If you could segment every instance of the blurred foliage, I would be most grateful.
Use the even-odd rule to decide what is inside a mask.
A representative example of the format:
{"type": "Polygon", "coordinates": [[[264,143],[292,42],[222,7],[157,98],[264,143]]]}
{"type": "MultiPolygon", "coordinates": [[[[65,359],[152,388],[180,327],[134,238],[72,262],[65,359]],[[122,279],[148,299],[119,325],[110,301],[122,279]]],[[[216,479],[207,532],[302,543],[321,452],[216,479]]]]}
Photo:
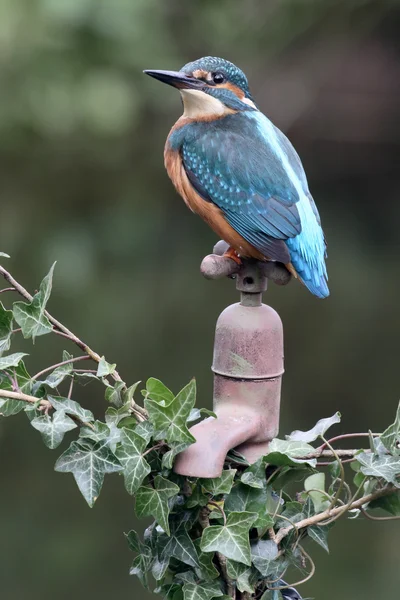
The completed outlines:
{"type": "MultiPolygon", "coordinates": [[[[0,247],[13,256],[12,269],[32,290],[55,259],[59,262],[50,310],[113,359],[132,381],[155,374],[175,389],[196,374],[201,404],[211,406],[212,382],[210,371],[213,329],[218,313],[237,297],[231,282],[209,283],[200,277],[197,267],[216,239],[201,221],[190,214],[175,193],[162,167],[163,142],[181,107],[176,93],[141,75],[144,68],[175,68],[204,54],[220,55],[238,64],[247,73],[256,102],[289,136],[302,157],[328,240],[331,298],[320,303],[294,282],[285,289],[270,288],[265,300],[279,310],[285,326],[286,354],[281,430],[308,427],[320,413],[346,408],[345,430],[363,430],[373,422],[379,431],[389,421],[398,397],[399,281],[396,276],[399,251],[398,224],[400,220],[398,156],[400,140],[400,8],[397,0],[192,0],[0,0],[0,247]]],[[[117,487],[110,487],[92,513],[83,508],[61,476],[50,473],[54,459],[48,457],[19,416],[13,425],[0,429],[1,450],[8,453],[2,469],[2,536],[0,570],[4,598],[86,597],[85,585],[102,571],[90,593],[100,598],[136,592],[124,569],[125,542],[117,533],[131,526],[131,505],[117,487]],[[44,591],[41,576],[44,567],[48,580],[44,591]],[[23,579],[19,575],[19,564],[25,564],[23,579]]],[[[332,538],[331,558],[317,557],[318,574],[312,585],[312,595],[327,599],[360,597],[373,600],[384,591],[395,598],[397,578],[396,537],[389,523],[371,543],[370,529],[356,523],[358,534],[348,538],[346,524],[339,524],[332,538]],[[331,560],[341,577],[331,577],[331,560]],[[368,561],[378,568],[364,571],[368,561]]],[[[38,338],[33,368],[40,370],[63,348],[59,339],[45,346],[38,338]]],[[[90,385],[85,389],[87,404],[95,413],[99,402],[90,385]]],[[[18,350],[29,351],[22,341],[18,350]]]]}

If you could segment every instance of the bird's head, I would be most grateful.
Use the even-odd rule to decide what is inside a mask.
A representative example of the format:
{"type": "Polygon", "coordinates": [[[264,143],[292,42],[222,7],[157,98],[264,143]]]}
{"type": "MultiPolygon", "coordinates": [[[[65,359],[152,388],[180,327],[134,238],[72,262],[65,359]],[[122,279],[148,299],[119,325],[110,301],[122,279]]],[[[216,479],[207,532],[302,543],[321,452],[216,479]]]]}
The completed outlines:
{"type": "Polygon", "coordinates": [[[205,57],[189,63],[177,71],[146,70],[145,73],[180,90],[184,106],[184,116],[197,120],[210,120],[240,111],[257,110],[250,93],[246,76],[239,68],[229,61],[216,57],[205,57]]]}

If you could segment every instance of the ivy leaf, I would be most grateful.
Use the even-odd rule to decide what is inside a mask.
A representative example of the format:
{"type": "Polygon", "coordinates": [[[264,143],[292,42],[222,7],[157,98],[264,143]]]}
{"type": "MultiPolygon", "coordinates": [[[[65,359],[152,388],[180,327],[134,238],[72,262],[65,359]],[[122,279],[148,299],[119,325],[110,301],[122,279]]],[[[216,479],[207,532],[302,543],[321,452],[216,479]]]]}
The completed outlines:
{"type": "Polygon", "coordinates": [[[236,468],[223,471],[220,477],[212,479],[200,479],[199,482],[203,488],[214,496],[221,494],[229,494],[232,488],[233,483],[236,472],[236,468]]]}
{"type": "Polygon", "coordinates": [[[265,456],[263,456],[245,470],[240,479],[244,484],[254,488],[261,489],[266,486],[266,477],[265,479],[266,467],[267,461],[265,456]]]}
{"type": "Polygon", "coordinates": [[[132,430],[124,428],[121,431],[121,442],[116,451],[115,454],[123,467],[123,471],[125,487],[129,494],[134,494],[138,489],[147,475],[152,471],[150,466],[143,456],[143,454],[147,446],[147,441],[132,430]]]}
{"type": "Polygon", "coordinates": [[[227,559],[227,573],[230,579],[236,581],[236,586],[240,592],[247,592],[250,594],[254,594],[254,584],[256,581],[254,574],[253,569],[246,566],[238,562],[227,559]]]}
{"type": "Polygon", "coordinates": [[[313,467],[316,467],[317,459],[305,459],[304,457],[311,453],[315,452],[315,449],[310,445],[304,442],[289,440],[286,441],[276,438],[271,441],[269,448],[269,452],[265,460],[270,464],[278,466],[296,466],[300,464],[307,464],[313,467]]]}
{"type": "Polygon", "coordinates": [[[139,579],[144,587],[148,589],[148,580],[147,575],[151,568],[152,560],[152,555],[151,548],[141,542],[137,533],[133,529],[127,534],[125,534],[130,549],[139,554],[135,558],[129,572],[130,575],[136,575],[139,579]]]}
{"type": "Polygon", "coordinates": [[[9,350],[11,343],[12,326],[13,318],[13,314],[11,310],[6,310],[2,303],[0,301],[0,357],[2,353],[9,350]]]}
{"type": "Polygon", "coordinates": [[[122,407],[123,403],[123,397],[122,392],[125,386],[124,381],[117,381],[114,386],[107,386],[105,392],[105,397],[106,401],[113,404],[118,407],[122,407]]]}
{"type": "Polygon", "coordinates": [[[200,565],[196,549],[187,531],[184,522],[176,528],[172,529],[170,537],[166,535],[162,536],[163,539],[159,539],[159,544],[162,543],[162,549],[160,555],[160,562],[162,563],[169,560],[171,556],[194,568],[200,568],[200,565]]]}
{"type": "Polygon", "coordinates": [[[307,528],[307,532],[310,538],[320,545],[325,551],[329,553],[329,549],[327,540],[328,538],[329,529],[333,526],[333,522],[332,524],[325,526],[310,526],[307,528]]]}
{"type": "Polygon", "coordinates": [[[356,455],[356,459],[361,464],[360,471],[365,475],[372,476],[376,478],[382,477],[387,481],[393,483],[395,486],[400,487],[399,477],[400,475],[400,456],[393,457],[388,455],[378,456],[371,453],[366,453],[364,452],[356,455]]]}
{"type": "MultiPolygon", "coordinates": [[[[69,364],[62,365],[58,367],[47,376],[46,379],[39,382],[38,383],[46,385],[53,389],[57,388],[67,376],[71,374],[73,367],[73,363],[67,363],[69,364]]],[[[63,361],[70,360],[74,356],[66,351],[63,351],[63,361]]]]}
{"type": "Polygon", "coordinates": [[[392,494],[377,499],[370,502],[368,508],[375,509],[379,508],[388,512],[394,516],[400,516],[400,497],[399,493],[392,493],[392,494]]]}
{"type": "Polygon", "coordinates": [[[79,403],[67,398],[58,396],[57,397],[49,396],[48,395],[48,399],[52,406],[57,410],[62,410],[71,415],[77,417],[80,421],[85,422],[90,422],[94,421],[94,417],[92,412],[88,410],[81,407],[79,403]]]}
{"type": "Polygon", "coordinates": [[[28,355],[25,353],[19,352],[6,356],[0,357],[0,370],[4,370],[9,369],[12,367],[16,367],[21,361],[23,357],[28,355]]]}
{"type": "Polygon", "coordinates": [[[336,412],[333,416],[328,418],[320,419],[313,428],[305,432],[298,430],[294,431],[288,436],[285,438],[290,441],[306,442],[307,443],[315,441],[319,437],[324,436],[327,430],[333,425],[341,421],[341,416],[340,412],[336,412]]]}
{"type": "Polygon", "coordinates": [[[165,401],[156,402],[155,400],[145,399],[144,403],[149,415],[150,420],[158,431],[163,432],[162,436],[169,442],[194,442],[195,438],[190,433],[186,425],[187,418],[194,405],[196,397],[196,385],[195,380],[193,380],[180,391],[176,397],[165,406],[165,401]]]}
{"type": "Polygon", "coordinates": [[[158,475],[154,478],[154,488],[149,486],[141,486],[138,490],[136,496],[136,513],[138,517],[147,516],[153,516],[157,521],[165,532],[169,535],[170,531],[168,520],[168,516],[170,511],[168,500],[179,493],[179,486],[158,475]]]}
{"type": "Polygon", "coordinates": [[[102,356],[98,365],[96,376],[99,377],[105,377],[109,375],[113,374],[116,368],[116,364],[111,364],[106,361],[104,356],[102,356]]]}
{"type": "Polygon", "coordinates": [[[244,484],[239,482],[234,487],[229,495],[225,500],[224,509],[227,513],[236,512],[248,512],[257,514],[257,518],[254,523],[254,527],[269,527],[273,526],[274,522],[267,509],[268,498],[271,494],[271,491],[265,488],[261,489],[256,488],[252,488],[244,484]]]}
{"type": "Polygon", "coordinates": [[[32,337],[33,341],[39,336],[50,333],[53,328],[45,313],[47,303],[51,294],[53,273],[56,262],[54,263],[46,276],[42,281],[38,292],[33,297],[31,303],[19,302],[15,302],[13,306],[13,315],[15,320],[21,328],[24,339],[32,337]]]}
{"type": "Polygon", "coordinates": [[[383,433],[380,438],[380,440],[386,449],[392,454],[400,454],[400,402],[397,409],[396,417],[394,423],[389,426],[383,433]]]}
{"type": "MultiPolygon", "coordinates": [[[[0,373],[0,389],[12,391],[14,386],[11,380],[15,382],[16,386],[21,392],[29,394],[31,393],[31,379],[26,369],[23,361],[21,360],[17,367],[9,369],[7,373],[6,372],[0,373]]],[[[1,416],[7,417],[17,414],[23,410],[32,409],[36,405],[28,406],[26,402],[12,399],[2,398],[0,401],[0,410],[1,416]]]]}
{"type": "Polygon", "coordinates": [[[122,467],[118,460],[107,445],[103,441],[95,443],[91,440],[81,440],[72,442],[70,446],[58,459],[55,465],[55,470],[59,472],[72,472],[79,489],[90,507],[92,507],[97,499],[102,487],[105,474],[121,471],[122,467]]]}
{"type": "Polygon", "coordinates": [[[228,517],[226,525],[220,526],[210,526],[204,529],[201,541],[201,547],[202,551],[207,552],[215,551],[220,552],[226,557],[249,566],[251,565],[251,561],[249,537],[249,531],[253,524],[257,518],[257,514],[248,512],[232,512],[228,517]]]}
{"type": "Polygon", "coordinates": [[[187,419],[187,423],[190,423],[200,419],[203,416],[207,416],[207,417],[211,416],[215,418],[217,418],[217,417],[216,413],[210,410],[203,408],[193,408],[190,412],[189,416],[187,419]]]}
{"type": "Polygon", "coordinates": [[[184,600],[210,600],[216,597],[222,597],[223,594],[217,582],[201,582],[199,583],[185,583],[183,587],[183,592],[184,600]]]}
{"type": "Polygon", "coordinates": [[[53,416],[45,415],[34,418],[31,422],[31,425],[36,429],[41,432],[45,445],[51,449],[57,448],[61,443],[65,433],[77,427],[77,426],[71,418],[66,415],[64,411],[60,410],[55,412],[53,416]]]}
{"type": "Polygon", "coordinates": [[[316,489],[324,491],[325,489],[325,473],[321,472],[309,476],[305,479],[304,483],[304,487],[312,501],[314,505],[315,512],[321,512],[325,510],[330,506],[330,502],[326,495],[318,491],[309,491],[312,490],[316,490],[316,489]]]}
{"type": "Polygon", "coordinates": [[[263,577],[268,577],[276,570],[276,564],[273,564],[278,557],[279,552],[277,544],[272,540],[259,540],[251,546],[251,558],[254,565],[263,577]]]}
{"type": "Polygon", "coordinates": [[[135,432],[139,435],[146,440],[147,443],[149,443],[154,432],[154,428],[152,424],[148,421],[144,421],[139,423],[138,423],[136,427],[135,428],[135,432]]]}
{"type": "Polygon", "coordinates": [[[201,540],[197,538],[194,542],[195,547],[197,552],[199,564],[199,568],[195,569],[198,578],[206,581],[210,581],[215,579],[219,577],[219,572],[216,568],[213,561],[214,556],[214,552],[202,552],[200,546],[201,540]]]}
{"type": "Polygon", "coordinates": [[[175,457],[180,453],[184,451],[190,444],[186,442],[172,442],[168,445],[170,446],[170,450],[165,453],[162,458],[162,469],[172,469],[175,457]]]}
{"type": "Polygon", "coordinates": [[[155,378],[149,378],[146,383],[146,390],[143,390],[142,393],[145,399],[149,399],[160,405],[160,406],[167,407],[174,401],[175,397],[171,390],[164,385],[161,381],[155,378]]]}
{"type": "Polygon", "coordinates": [[[108,440],[110,435],[110,430],[108,426],[104,423],[100,421],[96,420],[91,427],[87,426],[81,426],[80,431],[79,437],[83,438],[87,438],[92,440],[96,442],[99,442],[104,440],[108,440]]]}

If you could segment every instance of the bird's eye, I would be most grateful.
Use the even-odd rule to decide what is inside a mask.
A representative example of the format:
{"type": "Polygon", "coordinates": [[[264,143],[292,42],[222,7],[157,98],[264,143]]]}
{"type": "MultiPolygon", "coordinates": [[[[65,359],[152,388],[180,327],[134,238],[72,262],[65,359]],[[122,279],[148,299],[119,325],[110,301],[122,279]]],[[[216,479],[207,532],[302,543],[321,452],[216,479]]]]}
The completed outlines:
{"type": "Polygon", "coordinates": [[[224,74],[220,72],[216,72],[212,74],[212,79],[215,84],[222,84],[225,80],[224,74]]]}

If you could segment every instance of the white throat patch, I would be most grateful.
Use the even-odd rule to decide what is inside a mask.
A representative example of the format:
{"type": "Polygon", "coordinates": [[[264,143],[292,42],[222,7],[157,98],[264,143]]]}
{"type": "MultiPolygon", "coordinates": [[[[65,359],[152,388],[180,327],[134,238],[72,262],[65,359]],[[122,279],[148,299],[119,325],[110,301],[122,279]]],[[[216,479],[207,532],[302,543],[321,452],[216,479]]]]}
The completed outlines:
{"type": "Polygon", "coordinates": [[[199,90],[183,89],[180,91],[184,106],[184,111],[183,116],[192,119],[198,119],[215,116],[216,117],[220,117],[224,115],[231,114],[235,111],[227,107],[218,99],[210,95],[199,90]]]}

